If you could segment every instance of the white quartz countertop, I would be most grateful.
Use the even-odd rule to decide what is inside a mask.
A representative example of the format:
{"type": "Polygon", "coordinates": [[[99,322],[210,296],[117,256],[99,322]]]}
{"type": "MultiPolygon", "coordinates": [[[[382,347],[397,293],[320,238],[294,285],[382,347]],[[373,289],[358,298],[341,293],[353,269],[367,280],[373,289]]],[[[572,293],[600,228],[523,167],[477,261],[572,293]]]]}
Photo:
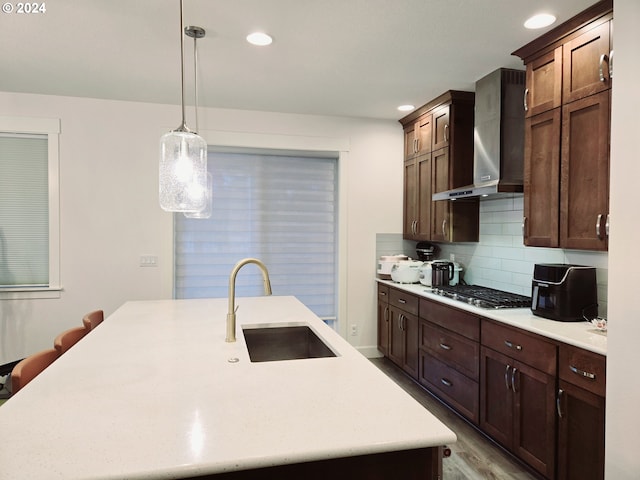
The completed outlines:
{"type": "Polygon", "coordinates": [[[587,322],[560,322],[533,315],[529,308],[488,309],[472,306],[462,302],[431,293],[431,287],[420,284],[401,284],[390,281],[377,279],[378,282],[433,300],[491,319],[537,334],[600,354],[607,355],[607,338],[606,333],[600,331],[587,322]]]}
{"type": "Polygon", "coordinates": [[[214,299],[127,302],[0,408],[0,430],[3,439],[0,451],[0,479],[156,479],[185,477],[293,463],[443,445],[456,441],[455,434],[293,297],[237,298],[237,343],[225,343],[227,299],[214,299]],[[241,330],[243,324],[307,323],[331,348],[338,357],[256,363],[250,362],[241,330]],[[238,363],[227,362],[234,356],[238,363]]]}

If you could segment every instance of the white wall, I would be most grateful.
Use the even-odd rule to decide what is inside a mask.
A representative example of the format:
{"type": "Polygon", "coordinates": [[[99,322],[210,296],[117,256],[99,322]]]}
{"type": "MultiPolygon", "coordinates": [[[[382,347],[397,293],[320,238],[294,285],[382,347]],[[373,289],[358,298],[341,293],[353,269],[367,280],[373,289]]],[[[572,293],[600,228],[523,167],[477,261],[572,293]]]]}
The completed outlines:
{"type": "MultiPolygon", "coordinates": [[[[21,300],[0,300],[0,364],[7,363],[44,348],[49,348],[56,334],[80,323],[83,313],[101,307],[108,315],[128,300],[172,298],[172,215],[160,210],[157,199],[158,146],[160,134],[180,124],[179,106],[173,106],[0,92],[0,110],[4,116],[60,117],[61,280],[64,290],[59,299],[21,300]],[[141,254],[158,255],[158,268],[138,267],[141,254]]],[[[358,324],[359,335],[348,340],[364,350],[375,347],[375,294],[371,281],[375,273],[375,232],[382,230],[397,231],[401,230],[402,192],[402,130],[397,122],[212,109],[201,109],[200,129],[237,134],[238,138],[253,134],[277,135],[282,140],[290,136],[294,145],[296,136],[333,138],[347,143],[349,150],[342,171],[347,212],[344,232],[346,283],[340,287],[346,318],[341,321],[358,324]]]]}
{"type": "Polygon", "coordinates": [[[640,3],[636,0],[614,0],[614,25],[615,67],[612,105],[611,182],[610,207],[612,223],[610,234],[609,273],[609,317],[613,325],[608,334],[607,380],[606,453],[606,479],[611,480],[628,480],[640,478],[640,456],[637,449],[640,444],[640,381],[638,377],[640,362],[640,301],[637,296],[640,283],[640,257],[637,253],[637,245],[640,234],[637,193],[640,179],[640,164],[638,157],[640,94],[637,81],[640,77],[640,56],[637,49],[640,44],[640,3]]]}

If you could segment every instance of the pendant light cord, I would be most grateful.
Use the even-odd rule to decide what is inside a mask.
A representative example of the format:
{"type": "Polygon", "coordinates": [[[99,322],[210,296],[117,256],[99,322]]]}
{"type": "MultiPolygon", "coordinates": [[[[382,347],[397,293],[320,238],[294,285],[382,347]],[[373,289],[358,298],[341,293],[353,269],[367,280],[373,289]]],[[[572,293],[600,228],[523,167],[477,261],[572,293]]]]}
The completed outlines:
{"type": "Polygon", "coordinates": [[[182,119],[182,123],[178,130],[184,132],[191,132],[186,125],[185,114],[185,87],[184,58],[184,36],[183,13],[183,0],[180,0],[180,39],[181,57],[181,97],[182,119]]]}
{"type": "Polygon", "coordinates": [[[197,37],[195,34],[193,38],[194,40],[194,87],[195,109],[195,124],[196,132],[199,131],[198,106],[199,102],[198,93],[198,74],[197,76],[198,66],[197,37]]]}

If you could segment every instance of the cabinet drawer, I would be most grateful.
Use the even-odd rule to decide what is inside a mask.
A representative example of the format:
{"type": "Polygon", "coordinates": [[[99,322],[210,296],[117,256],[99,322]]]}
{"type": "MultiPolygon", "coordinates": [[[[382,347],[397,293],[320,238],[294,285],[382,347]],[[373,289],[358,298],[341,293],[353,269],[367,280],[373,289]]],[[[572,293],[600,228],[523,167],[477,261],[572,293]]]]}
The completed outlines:
{"type": "Polygon", "coordinates": [[[378,283],[378,291],[377,289],[378,295],[378,299],[384,301],[384,302],[388,302],[389,296],[389,290],[390,290],[389,286],[388,286],[384,284],[378,283]]]}
{"type": "Polygon", "coordinates": [[[585,389],[593,393],[604,397],[606,388],[606,357],[571,345],[562,344],[560,347],[559,366],[559,375],[560,379],[585,389]]]}
{"type": "Polygon", "coordinates": [[[419,298],[415,296],[394,288],[390,288],[389,299],[389,304],[397,307],[406,312],[410,313],[414,315],[418,315],[419,302],[419,298]]]}
{"type": "Polygon", "coordinates": [[[440,397],[450,405],[475,423],[478,423],[479,413],[479,387],[478,383],[472,380],[425,352],[421,350],[420,359],[420,375],[419,379],[421,383],[436,395],[440,397]]]}
{"type": "Polygon", "coordinates": [[[457,333],[472,340],[479,341],[480,337],[480,318],[474,315],[440,303],[422,298],[420,301],[420,317],[425,320],[457,333]]]}
{"type": "Polygon", "coordinates": [[[429,354],[437,358],[441,361],[452,366],[473,380],[478,381],[479,365],[479,344],[459,335],[425,321],[421,321],[420,343],[420,347],[427,350],[429,354]]]}
{"type": "Polygon", "coordinates": [[[483,320],[482,325],[482,344],[494,350],[542,371],[552,375],[556,374],[557,349],[556,345],[541,338],[530,334],[525,333],[521,330],[492,322],[487,320],[483,320]]]}

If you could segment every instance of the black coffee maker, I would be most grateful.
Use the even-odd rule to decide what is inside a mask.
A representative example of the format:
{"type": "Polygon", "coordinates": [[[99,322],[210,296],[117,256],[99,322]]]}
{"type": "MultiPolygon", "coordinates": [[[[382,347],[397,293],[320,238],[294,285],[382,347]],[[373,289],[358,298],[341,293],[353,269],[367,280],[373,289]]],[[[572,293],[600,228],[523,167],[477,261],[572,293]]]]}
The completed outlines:
{"type": "Polygon", "coordinates": [[[432,261],[439,251],[439,247],[437,245],[426,242],[419,242],[416,246],[416,252],[418,260],[423,261],[432,261]]]}

